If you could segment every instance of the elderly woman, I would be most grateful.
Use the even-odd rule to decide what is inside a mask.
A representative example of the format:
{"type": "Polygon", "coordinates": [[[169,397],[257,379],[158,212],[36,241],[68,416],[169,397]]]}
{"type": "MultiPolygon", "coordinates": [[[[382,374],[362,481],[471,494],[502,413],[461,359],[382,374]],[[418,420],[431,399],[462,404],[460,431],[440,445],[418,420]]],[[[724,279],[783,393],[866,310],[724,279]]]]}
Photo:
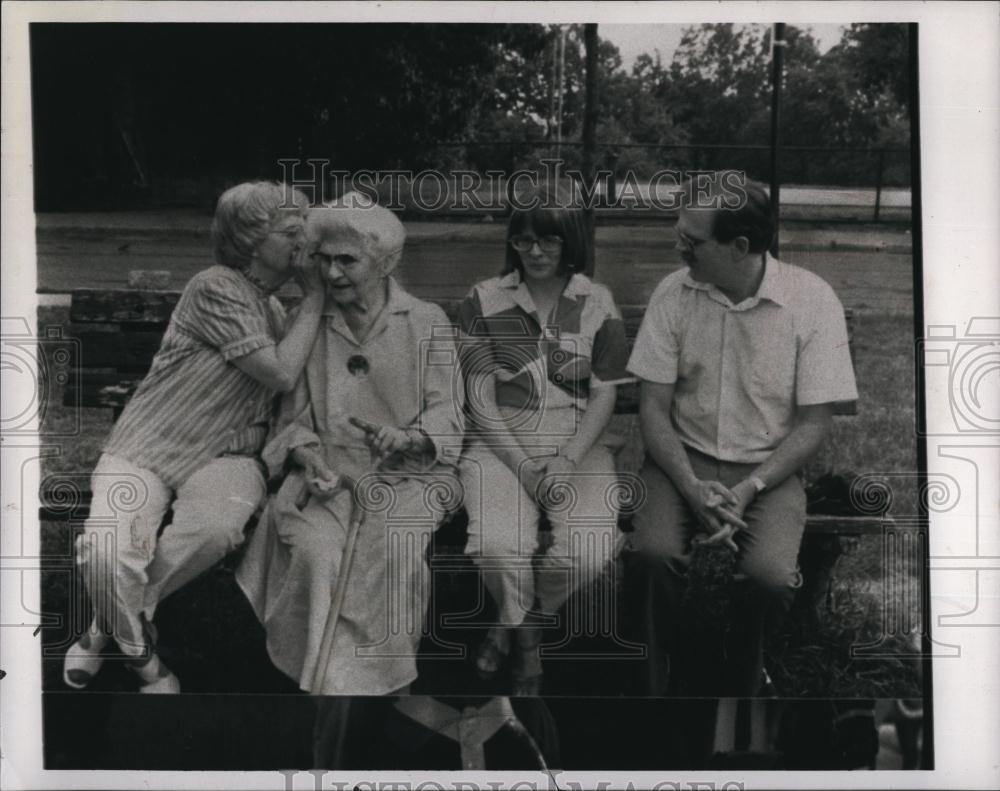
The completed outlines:
{"type": "Polygon", "coordinates": [[[613,495],[617,480],[612,453],[613,438],[606,430],[616,402],[616,384],[626,378],[627,349],[622,319],[609,290],[584,276],[589,244],[582,210],[573,206],[570,192],[551,189],[522,197],[520,209],[514,209],[508,225],[506,263],[502,275],[476,285],[460,307],[462,358],[467,387],[467,409],[476,430],[462,459],[462,478],[469,515],[469,540],[466,551],[480,562],[484,581],[499,609],[499,624],[490,630],[477,656],[477,669],[483,677],[497,676],[511,650],[512,630],[516,645],[511,672],[514,695],[537,695],[541,689],[540,624],[548,623],[572,591],[601,573],[610,559],[617,520],[613,495]],[[538,521],[544,509],[552,526],[551,545],[532,567],[532,558],[539,549],[538,521]]]}
{"type": "Polygon", "coordinates": [[[291,469],[279,492],[271,499],[236,576],[266,630],[268,650],[274,665],[313,694],[383,695],[406,688],[416,677],[416,653],[429,594],[429,573],[424,558],[426,544],[449,503],[435,495],[459,487],[453,469],[462,445],[461,386],[456,377],[454,342],[442,309],[412,297],[389,275],[401,260],[405,232],[398,218],[352,192],[335,205],[311,210],[306,226],[325,280],[327,297],[322,326],[300,382],[283,401],[275,434],[263,454],[273,475],[291,469]],[[352,527],[360,515],[365,520],[351,541],[352,527]]]}
{"type": "Polygon", "coordinates": [[[304,196],[279,183],[255,182],[234,186],[219,198],[212,229],[217,263],[192,277],[181,296],[150,369],[111,432],[92,477],[93,507],[77,546],[78,559],[96,616],[90,629],[65,655],[64,680],[70,687],[83,688],[100,669],[107,642],[113,638],[139,677],[142,692],[178,692],[180,683],[156,656],[149,627],[157,602],[205,571],[243,540],[244,525],[265,497],[265,485],[257,456],[266,441],[275,393],[291,390],[301,371],[318,328],[323,304],[323,282],[303,254],[304,196]],[[284,332],[285,316],[273,292],[294,275],[305,293],[301,310],[284,332]],[[158,539],[161,520],[172,506],[173,520],[158,539]]]}

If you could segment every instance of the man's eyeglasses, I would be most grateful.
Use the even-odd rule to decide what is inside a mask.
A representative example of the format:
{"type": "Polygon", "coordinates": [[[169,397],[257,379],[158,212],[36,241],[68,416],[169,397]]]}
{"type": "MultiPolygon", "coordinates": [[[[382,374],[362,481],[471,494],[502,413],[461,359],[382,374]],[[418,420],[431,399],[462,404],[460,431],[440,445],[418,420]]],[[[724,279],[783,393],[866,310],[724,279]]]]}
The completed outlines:
{"type": "Polygon", "coordinates": [[[695,248],[706,242],[711,241],[710,239],[702,239],[690,236],[682,232],[678,231],[677,233],[678,241],[690,248],[695,248]]]}
{"type": "Polygon", "coordinates": [[[550,254],[560,252],[564,243],[561,237],[553,235],[544,236],[539,238],[523,234],[510,237],[508,241],[515,250],[522,253],[531,251],[536,242],[543,253],[550,254]]]}

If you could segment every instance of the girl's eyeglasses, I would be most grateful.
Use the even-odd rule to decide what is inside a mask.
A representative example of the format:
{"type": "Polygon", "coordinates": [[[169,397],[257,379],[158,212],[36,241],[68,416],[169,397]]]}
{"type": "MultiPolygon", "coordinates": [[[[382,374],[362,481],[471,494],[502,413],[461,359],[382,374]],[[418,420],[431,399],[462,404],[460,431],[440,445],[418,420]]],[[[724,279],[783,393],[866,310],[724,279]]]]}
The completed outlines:
{"type": "Polygon", "coordinates": [[[550,254],[560,252],[564,242],[561,237],[552,235],[537,238],[527,235],[517,235],[512,237],[508,240],[511,246],[518,252],[529,252],[536,243],[543,253],[550,254]]]}

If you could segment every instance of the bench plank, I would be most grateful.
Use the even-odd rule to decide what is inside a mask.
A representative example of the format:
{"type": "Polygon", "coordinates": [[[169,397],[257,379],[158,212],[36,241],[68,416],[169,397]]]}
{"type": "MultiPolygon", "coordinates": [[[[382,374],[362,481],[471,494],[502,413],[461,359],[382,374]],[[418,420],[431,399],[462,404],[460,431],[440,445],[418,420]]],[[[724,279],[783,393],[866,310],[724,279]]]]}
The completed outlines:
{"type": "Polygon", "coordinates": [[[123,331],[120,325],[106,324],[71,324],[68,330],[68,336],[77,339],[80,343],[82,358],[79,366],[81,370],[100,368],[108,368],[143,373],[149,369],[153,358],[161,345],[164,328],[143,330],[123,331]]]}
{"type": "Polygon", "coordinates": [[[70,315],[71,321],[85,323],[89,322],[142,323],[167,324],[180,296],[180,292],[172,291],[141,291],[126,289],[78,289],[71,292],[71,302],[70,315]]]}
{"type": "Polygon", "coordinates": [[[79,382],[72,380],[68,381],[64,393],[64,405],[94,408],[111,408],[119,412],[126,404],[144,377],[144,372],[127,372],[109,371],[105,369],[82,372],[79,382]]]}

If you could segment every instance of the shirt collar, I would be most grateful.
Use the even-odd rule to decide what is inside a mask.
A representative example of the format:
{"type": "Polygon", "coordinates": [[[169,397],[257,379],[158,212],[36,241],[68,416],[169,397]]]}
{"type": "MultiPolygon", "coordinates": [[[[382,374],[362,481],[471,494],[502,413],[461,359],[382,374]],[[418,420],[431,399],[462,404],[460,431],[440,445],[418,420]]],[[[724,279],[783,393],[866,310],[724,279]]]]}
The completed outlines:
{"type": "Polygon", "coordinates": [[[500,281],[501,287],[508,290],[513,301],[527,314],[535,317],[536,321],[541,321],[538,317],[537,308],[531,295],[523,281],[520,272],[515,270],[502,277],[500,281]]]}
{"type": "Polygon", "coordinates": [[[500,286],[509,289],[515,289],[521,284],[521,277],[519,272],[515,269],[500,278],[500,286]]]}
{"type": "MultiPolygon", "coordinates": [[[[369,331],[362,346],[369,343],[387,328],[390,316],[409,313],[413,306],[420,301],[406,292],[391,276],[387,276],[388,284],[388,292],[386,304],[369,331]]],[[[347,324],[342,312],[337,305],[333,303],[325,307],[323,314],[329,321],[328,326],[357,346],[359,344],[347,324]]]]}
{"type": "Polygon", "coordinates": [[[787,279],[787,265],[765,252],[765,270],[764,275],[756,295],[757,299],[766,299],[782,306],[787,306],[787,293],[785,287],[787,279]]]}
{"type": "Polygon", "coordinates": [[[592,282],[585,276],[575,272],[571,277],[563,293],[563,298],[570,298],[574,299],[580,296],[589,296],[592,292],[592,282]]]}
{"type": "MultiPolygon", "coordinates": [[[[579,273],[573,273],[570,278],[563,293],[566,296],[586,295],[591,293],[592,289],[592,283],[588,278],[579,273]]],[[[522,277],[520,272],[515,269],[500,278],[500,286],[509,289],[516,289],[522,282],[522,277]]]]}
{"type": "MultiPolygon", "coordinates": [[[[768,300],[780,306],[787,306],[787,292],[785,288],[787,277],[787,265],[765,252],[764,254],[765,266],[764,274],[756,294],[739,303],[747,308],[753,307],[764,299],[768,300]]],[[[714,299],[728,304],[729,300],[712,284],[693,280],[689,269],[684,280],[684,286],[708,292],[714,299]]]]}
{"type": "MultiPolygon", "coordinates": [[[[529,291],[524,283],[520,271],[515,270],[501,277],[500,286],[511,291],[514,302],[527,313],[537,315],[537,309],[529,291]]],[[[575,299],[581,296],[591,295],[592,291],[592,284],[589,279],[578,273],[573,273],[559,299],[575,299]]]]}
{"type": "Polygon", "coordinates": [[[420,301],[404,290],[392,276],[387,276],[388,284],[388,291],[387,310],[391,313],[407,313],[420,301]]]}

